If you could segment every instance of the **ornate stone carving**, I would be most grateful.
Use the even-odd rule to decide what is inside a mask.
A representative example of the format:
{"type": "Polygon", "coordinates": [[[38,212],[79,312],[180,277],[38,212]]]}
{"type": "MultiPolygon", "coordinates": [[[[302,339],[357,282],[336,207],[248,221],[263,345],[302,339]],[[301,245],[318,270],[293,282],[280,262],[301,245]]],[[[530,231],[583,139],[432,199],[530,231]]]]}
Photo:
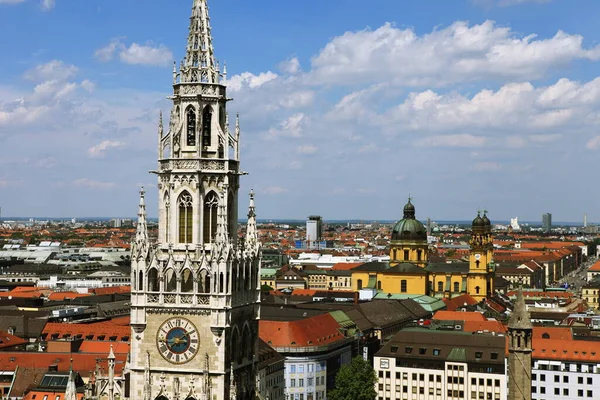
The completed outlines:
{"type": "Polygon", "coordinates": [[[180,295],[180,302],[183,304],[192,304],[193,302],[193,295],[180,295]]]}
{"type": "Polygon", "coordinates": [[[209,305],[210,303],[210,296],[206,295],[198,295],[197,298],[197,303],[201,305],[209,305]]]}
{"type": "Polygon", "coordinates": [[[225,169],[225,162],[223,161],[211,160],[209,161],[202,161],[201,169],[203,170],[216,171],[224,171],[225,169]]]}
{"type": "Polygon", "coordinates": [[[164,302],[168,304],[175,304],[176,302],[176,295],[172,294],[165,294],[164,297],[164,302]]]}

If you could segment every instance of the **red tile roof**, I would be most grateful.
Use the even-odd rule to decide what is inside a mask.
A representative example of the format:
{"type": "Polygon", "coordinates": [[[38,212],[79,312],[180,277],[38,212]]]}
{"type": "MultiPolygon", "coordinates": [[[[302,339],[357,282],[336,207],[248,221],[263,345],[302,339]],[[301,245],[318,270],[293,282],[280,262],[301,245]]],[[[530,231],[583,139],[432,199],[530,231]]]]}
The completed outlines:
{"type": "Polygon", "coordinates": [[[468,332],[480,332],[478,331],[487,332],[494,332],[497,334],[504,334],[507,332],[507,328],[498,320],[489,320],[485,321],[465,321],[463,327],[463,331],[468,332]]]}
{"type": "Polygon", "coordinates": [[[273,347],[296,347],[319,346],[326,345],[344,339],[344,335],[340,331],[340,324],[329,314],[323,314],[302,320],[294,321],[276,321],[260,320],[259,325],[259,335],[261,339],[273,347]]]}
{"type": "MultiPolygon", "coordinates": [[[[0,352],[0,371],[14,371],[17,367],[22,368],[47,368],[51,365],[57,365],[58,372],[68,372],[73,359],[73,370],[83,376],[88,376],[90,372],[95,370],[96,366],[96,361],[99,360],[100,366],[106,370],[108,353],[58,353],[36,352],[0,352]]],[[[127,354],[115,354],[115,372],[121,374],[127,358],[127,354]]]]}
{"type": "Polygon", "coordinates": [[[62,301],[66,299],[73,299],[81,297],[88,297],[92,295],[88,293],[68,292],[54,292],[50,294],[49,293],[48,300],[57,301],[62,301]]]}
{"type": "Polygon", "coordinates": [[[600,261],[598,261],[592,265],[588,270],[588,271],[595,272],[600,272],[600,261]]]}
{"type": "Polygon", "coordinates": [[[593,341],[575,340],[547,339],[538,339],[533,341],[533,352],[532,357],[536,359],[565,360],[579,362],[600,362],[600,342],[593,341]]]}
{"type": "Polygon", "coordinates": [[[42,335],[46,335],[49,340],[55,334],[57,338],[72,337],[81,337],[85,339],[89,336],[92,338],[87,340],[106,340],[112,337],[116,337],[116,341],[123,341],[123,338],[129,338],[131,335],[131,328],[128,326],[122,326],[104,322],[99,323],[85,324],[53,323],[47,323],[43,330],[42,335]]]}
{"type": "Polygon", "coordinates": [[[452,311],[440,310],[433,315],[433,319],[437,320],[456,321],[487,321],[484,315],[478,312],[470,312],[452,311]]]}
{"type": "Polygon", "coordinates": [[[16,336],[9,334],[8,333],[4,331],[0,331],[0,349],[3,349],[12,347],[25,344],[29,342],[28,341],[16,336]]]}
{"type": "Polygon", "coordinates": [[[449,299],[444,298],[443,300],[446,305],[447,311],[454,311],[461,307],[465,306],[465,304],[469,306],[478,304],[478,301],[468,294],[465,294],[449,299]]]}
{"type": "MultiPolygon", "coordinates": [[[[65,393],[53,392],[36,390],[32,390],[25,395],[21,400],[40,400],[46,398],[49,400],[64,400],[65,393]]],[[[82,400],[84,397],[84,393],[77,393],[77,399],[82,400]]]]}
{"type": "Polygon", "coordinates": [[[339,262],[341,263],[334,264],[332,268],[332,270],[350,270],[363,264],[364,263],[357,262],[359,263],[355,263],[339,262]]]}
{"type": "Polygon", "coordinates": [[[96,341],[86,340],[80,345],[79,352],[82,353],[107,354],[110,352],[111,345],[115,354],[128,354],[131,345],[127,342],[96,341]]]}
{"type": "Polygon", "coordinates": [[[104,295],[116,293],[127,293],[131,291],[131,286],[127,285],[123,285],[125,286],[118,286],[108,287],[96,288],[92,289],[92,292],[96,295],[104,295]]]}

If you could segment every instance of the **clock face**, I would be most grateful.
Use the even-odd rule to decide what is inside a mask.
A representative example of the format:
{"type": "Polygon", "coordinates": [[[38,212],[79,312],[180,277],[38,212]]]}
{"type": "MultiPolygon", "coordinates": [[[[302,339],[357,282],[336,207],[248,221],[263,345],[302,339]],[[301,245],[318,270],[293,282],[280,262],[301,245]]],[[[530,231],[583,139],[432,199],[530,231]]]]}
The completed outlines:
{"type": "Polygon", "coordinates": [[[476,260],[478,260],[482,257],[481,256],[480,254],[476,254],[475,257],[476,260]]]}
{"type": "Polygon", "coordinates": [[[175,317],[167,320],[161,325],[157,333],[157,344],[159,351],[164,358],[171,363],[178,364],[188,363],[198,352],[199,342],[198,333],[196,328],[192,322],[187,319],[179,317],[175,317]]]}

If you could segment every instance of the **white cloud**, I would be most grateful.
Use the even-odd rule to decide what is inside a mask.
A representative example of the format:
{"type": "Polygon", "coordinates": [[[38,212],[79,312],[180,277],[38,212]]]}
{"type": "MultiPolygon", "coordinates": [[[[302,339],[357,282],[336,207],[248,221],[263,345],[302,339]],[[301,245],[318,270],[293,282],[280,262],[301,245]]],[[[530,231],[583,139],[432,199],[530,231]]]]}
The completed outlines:
{"type": "Polygon", "coordinates": [[[434,136],[425,138],[418,141],[414,143],[419,146],[438,147],[479,147],[483,146],[486,142],[486,138],[482,137],[475,136],[468,134],[451,134],[453,135],[438,136],[434,136]]]}
{"type": "Polygon", "coordinates": [[[298,137],[302,136],[302,129],[303,125],[306,121],[306,115],[303,113],[298,113],[291,116],[285,120],[280,123],[276,128],[271,128],[268,132],[267,137],[276,137],[285,136],[298,137]]]}
{"type": "Polygon", "coordinates": [[[25,72],[23,76],[25,79],[36,82],[51,81],[64,81],[72,78],[78,73],[78,68],[73,65],[69,65],[60,60],[53,60],[47,63],[39,65],[25,72]]]}
{"type": "Polygon", "coordinates": [[[252,89],[256,89],[269,82],[277,78],[279,76],[271,71],[267,71],[258,75],[253,74],[249,72],[245,72],[228,78],[227,83],[228,89],[233,92],[238,91],[245,87],[252,89]]]}
{"type": "Polygon", "coordinates": [[[600,136],[596,136],[588,140],[585,146],[587,149],[592,150],[596,150],[600,149],[600,136]]]}
{"type": "Polygon", "coordinates": [[[95,157],[93,158],[102,157],[106,156],[106,151],[114,148],[118,148],[123,147],[125,143],[118,141],[105,140],[100,143],[88,149],[88,153],[90,157],[95,157]]]}
{"type": "Polygon", "coordinates": [[[151,42],[142,45],[137,43],[133,43],[128,46],[123,43],[122,38],[114,38],[109,44],[95,51],[95,57],[101,61],[110,61],[117,55],[121,61],[128,64],[154,66],[166,66],[171,64],[173,60],[173,54],[167,47],[161,44],[156,45],[151,42]]]}
{"type": "Polygon", "coordinates": [[[121,38],[113,38],[109,44],[95,51],[95,57],[101,61],[109,61],[113,59],[115,55],[118,50],[125,46],[121,43],[121,38]]]}
{"type": "Polygon", "coordinates": [[[275,195],[282,194],[288,192],[288,189],[278,186],[270,186],[260,190],[260,193],[268,195],[275,195]]]}
{"type": "Polygon", "coordinates": [[[474,171],[484,172],[488,171],[497,171],[501,169],[502,168],[500,164],[495,162],[479,162],[474,165],[471,169],[474,171]]]}
{"type": "Polygon", "coordinates": [[[460,82],[494,78],[531,79],[544,76],[549,70],[578,59],[598,60],[600,56],[600,47],[583,48],[583,37],[559,31],[549,39],[538,39],[535,35],[521,36],[506,27],[498,26],[493,20],[471,26],[466,22],[458,21],[445,28],[420,36],[412,28],[400,29],[388,23],[375,30],[348,32],[331,40],[320,53],[313,58],[309,80],[316,84],[353,85],[378,82],[384,79],[399,85],[421,85],[442,86],[460,82]]]}
{"type": "Polygon", "coordinates": [[[42,9],[46,10],[50,10],[54,8],[55,6],[55,0],[41,0],[41,3],[42,9]]]}
{"type": "Polygon", "coordinates": [[[286,74],[295,75],[300,72],[301,68],[299,60],[297,57],[293,57],[284,61],[279,64],[279,69],[286,74]]]}
{"type": "Polygon", "coordinates": [[[301,154],[310,155],[316,153],[318,149],[316,146],[312,145],[302,145],[297,148],[297,152],[301,154]]]}
{"type": "Polygon", "coordinates": [[[74,181],[71,183],[75,186],[82,187],[86,187],[92,189],[108,189],[112,188],[116,186],[116,184],[112,182],[107,182],[92,180],[86,178],[82,178],[74,181]]]}

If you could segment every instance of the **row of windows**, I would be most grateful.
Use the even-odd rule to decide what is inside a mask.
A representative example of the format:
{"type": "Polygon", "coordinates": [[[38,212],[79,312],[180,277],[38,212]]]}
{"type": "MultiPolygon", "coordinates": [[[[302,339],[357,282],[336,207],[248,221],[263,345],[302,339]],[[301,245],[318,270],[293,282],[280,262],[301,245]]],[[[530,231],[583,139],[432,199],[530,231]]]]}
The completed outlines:
{"type": "MultiPolygon", "coordinates": [[[[309,372],[313,372],[316,370],[317,372],[324,371],[325,371],[326,368],[325,363],[320,363],[312,364],[312,363],[306,365],[306,371],[309,372]]],[[[303,364],[298,365],[296,364],[292,364],[290,365],[289,366],[289,372],[293,374],[294,373],[304,373],[305,371],[305,365],[303,364]]]]}
{"type": "Polygon", "coordinates": [[[316,392],[310,392],[305,395],[304,393],[300,393],[290,394],[289,396],[289,400],[321,400],[325,399],[325,392],[323,391],[320,391],[316,392]]]}
{"type": "Polygon", "coordinates": [[[306,378],[306,380],[304,378],[300,378],[296,380],[295,378],[291,378],[290,381],[290,387],[300,387],[304,387],[306,382],[306,386],[311,387],[315,385],[325,385],[325,376],[320,376],[322,377],[311,378],[313,377],[306,378]],[[297,386],[296,385],[297,382],[297,386]]]}
{"type": "MultiPolygon", "coordinates": [[[[578,389],[577,392],[577,396],[580,397],[584,397],[584,391],[586,395],[585,397],[587,397],[591,398],[594,391],[590,390],[578,389]]],[[[565,396],[569,396],[569,388],[563,388],[562,391],[562,395],[565,396]]],[[[543,386],[539,388],[539,393],[542,394],[546,394],[546,387],[543,386]]],[[[561,389],[559,388],[554,388],[554,395],[561,395],[561,389]]],[[[536,394],[538,389],[536,386],[532,386],[531,390],[533,394],[536,394]]]]}
{"type": "MultiPolygon", "coordinates": [[[[499,387],[501,383],[500,384],[500,379],[480,378],[471,378],[471,385],[475,385],[479,384],[481,386],[485,385],[490,386],[494,386],[499,387]]],[[[447,384],[464,384],[464,377],[457,377],[447,376],[447,384]]],[[[412,381],[425,381],[426,374],[422,373],[412,373],[412,381]]],[[[442,376],[433,374],[428,374],[428,381],[441,383],[442,376]]],[[[380,379],[381,378],[390,378],[391,376],[390,371],[379,371],[378,375],[380,379]]],[[[401,372],[395,372],[395,378],[399,380],[401,377],[401,372]]],[[[408,373],[402,373],[402,379],[408,379],[408,373]]],[[[462,367],[461,365],[456,367],[462,367]]],[[[591,382],[591,380],[587,382],[591,382]]]]}

